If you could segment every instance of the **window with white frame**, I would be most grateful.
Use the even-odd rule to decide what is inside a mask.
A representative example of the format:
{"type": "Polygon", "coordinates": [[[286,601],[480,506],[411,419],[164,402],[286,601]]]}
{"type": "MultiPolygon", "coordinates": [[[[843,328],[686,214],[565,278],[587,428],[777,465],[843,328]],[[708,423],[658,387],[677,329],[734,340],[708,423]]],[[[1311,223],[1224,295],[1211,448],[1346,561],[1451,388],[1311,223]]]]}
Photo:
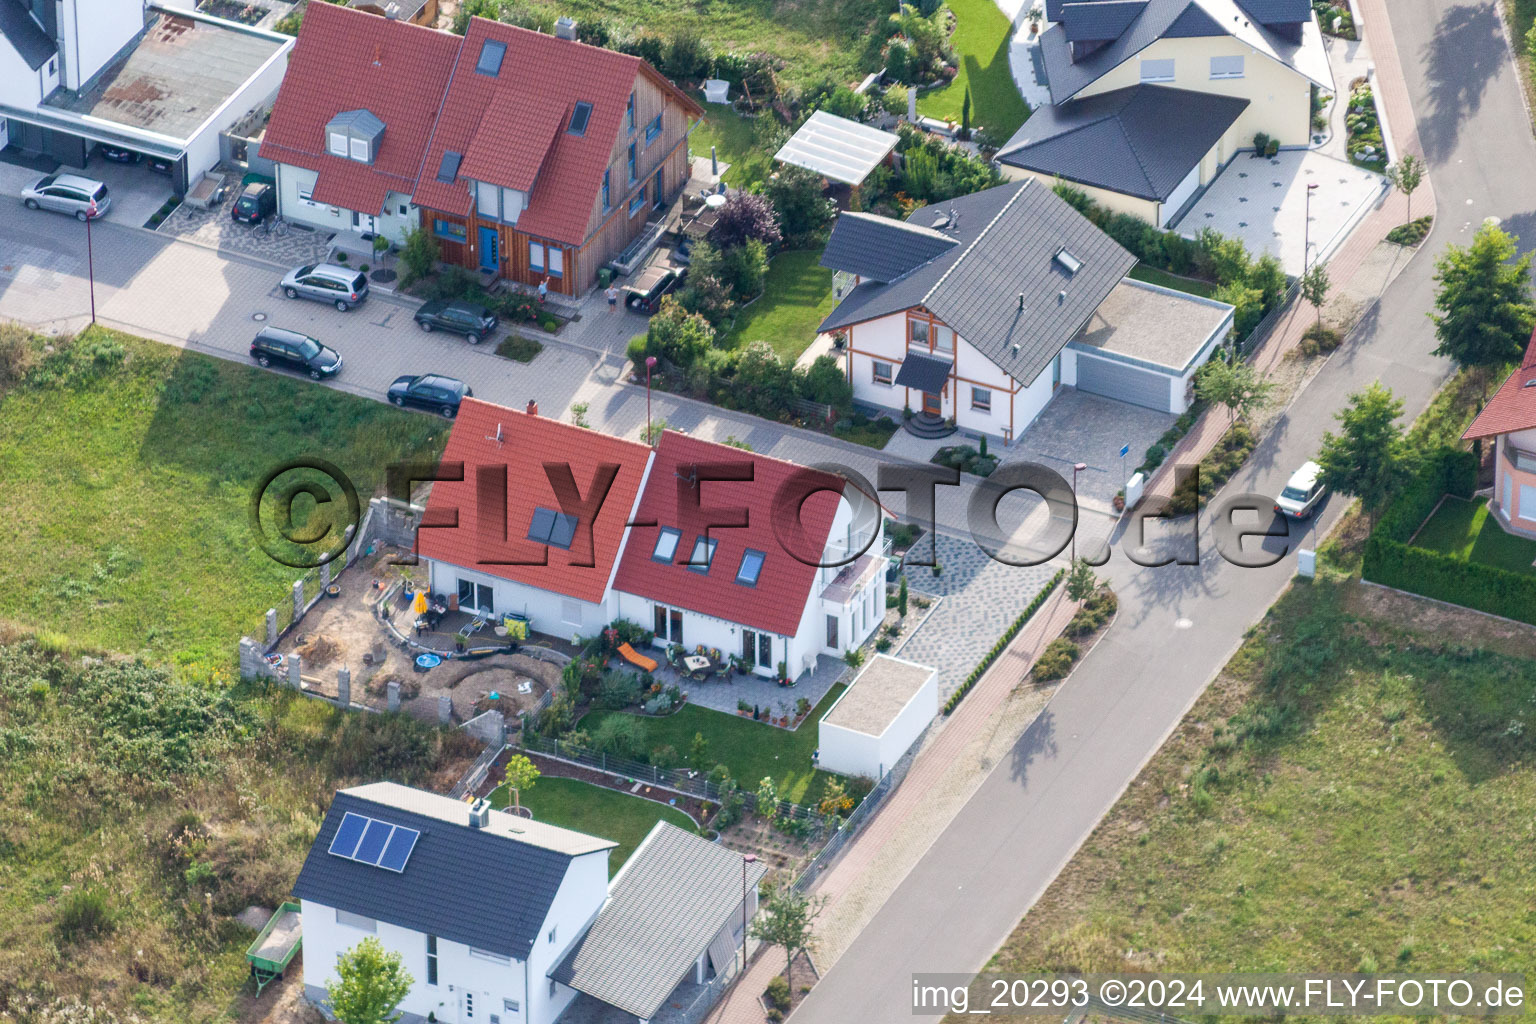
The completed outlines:
{"type": "Polygon", "coordinates": [[[547,272],[549,276],[557,278],[563,276],[563,250],[549,246],[546,250],[547,258],[547,272]]]}
{"type": "Polygon", "coordinates": [[[338,924],[372,933],[377,931],[377,921],[370,917],[350,912],[336,908],[336,920],[338,924]]]}
{"type": "Polygon", "coordinates": [[[992,405],[992,393],[990,389],[977,386],[973,386],[971,390],[972,394],[972,408],[979,411],[990,412],[992,405]]]}
{"type": "Polygon", "coordinates": [[[893,367],[891,363],[876,360],[872,362],[872,368],[873,382],[877,384],[889,385],[893,384],[893,367]]]}
{"type": "Polygon", "coordinates": [[[545,248],[542,243],[534,241],[530,241],[529,246],[529,267],[531,271],[541,273],[544,271],[544,252],[545,248]]]}
{"type": "Polygon", "coordinates": [[[490,183],[481,182],[476,185],[477,199],[477,210],[480,216],[492,219],[499,219],[499,208],[500,188],[490,183]]]}
{"type": "Polygon", "coordinates": [[[349,154],[349,138],[345,133],[331,132],[328,135],[328,146],[330,154],[346,158],[349,154]]]}
{"type": "Polygon", "coordinates": [[[503,955],[469,946],[468,951],[470,957],[496,963],[506,965],[510,964],[512,959],[510,955],[503,955]]]}
{"type": "Polygon", "coordinates": [[[561,614],[563,624],[578,626],[582,625],[582,608],[580,602],[567,599],[562,601],[561,614]]]}
{"type": "Polygon", "coordinates": [[[438,960],[437,939],[436,935],[426,935],[426,969],[427,975],[426,984],[435,987],[438,983],[438,960]]]}
{"type": "Polygon", "coordinates": [[[350,140],[350,157],[355,160],[367,162],[370,159],[369,144],[367,140],[354,138],[350,140]]]}
{"type": "Polygon", "coordinates": [[[1140,64],[1140,82],[1166,82],[1173,81],[1175,77],[1175,60],[1171,59],[1141,59],[1140,64]]]}
{"type": "Polygon", "coordinates": [[[1210,79],[1231,79],[1244,77],[1244,58],[1241,54],[1236,56],[1214,56],[1210,58],[1210,79]]]}

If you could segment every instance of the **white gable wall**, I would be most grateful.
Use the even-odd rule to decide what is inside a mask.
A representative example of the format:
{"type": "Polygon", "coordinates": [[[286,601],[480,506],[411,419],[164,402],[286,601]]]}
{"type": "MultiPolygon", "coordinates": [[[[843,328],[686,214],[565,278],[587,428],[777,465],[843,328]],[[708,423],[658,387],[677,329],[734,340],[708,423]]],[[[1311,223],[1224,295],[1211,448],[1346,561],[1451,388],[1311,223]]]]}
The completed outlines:
{"type": "Polygon", "coordinates": [[[63,83],[66,88],[76,90],[93,77],[144,28],[145,18],[143,0],[58,0],[59,35],[63,59],[63,83]]]}
{"type": "Polygon", "coordinates": [[[522,583],[495,576],[483,571],[456,566],[446,562],[423,558],[422,563],[428,566],[429,591],[445,598],[458,596],[460,579],[491,587],[494,595],[492,611],[496,622],[506,615],[515,614],[527,616],[531,629],[553,636],[564,637],[577,633],[591,636],[618,614],[611,596],[601,602],[588,602],[522,583]]]}
{"type": "MultiPolygon", "coordinates": [[[[547,976],[595,919],[607,896],[609,849],[573,858],[529,956],[530,991],[525,1010],[530,1024],[546,1024],[555,1020],[577,994],[575,990],[561,984],[552,984],[547,976]]],[[[537,807],[537,793],[530,791],[530,806],[537,807]]],[[[503,1015],[500,1024],[522,1024],[503,1015]]]]}

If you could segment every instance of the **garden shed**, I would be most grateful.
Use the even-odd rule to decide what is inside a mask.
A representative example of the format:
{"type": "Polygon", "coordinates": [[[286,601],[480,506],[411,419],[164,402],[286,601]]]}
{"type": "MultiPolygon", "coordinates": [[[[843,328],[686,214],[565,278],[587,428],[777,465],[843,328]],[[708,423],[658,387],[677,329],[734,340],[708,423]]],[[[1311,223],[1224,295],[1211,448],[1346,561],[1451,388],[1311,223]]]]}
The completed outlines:
{"type": "Polygon", "coordinates": [[[873,657],[819,723],[819,767],[841,774],[879,779],[907,752],[938,712],[937,672],[934,668],[879,653],[873,657]]]}
{"type": "Polygon", "coordinates": [[[821,111],[816,111],[775,155],[776,161],[809,169],[831,180],[853,186],[859,186],[877,166],[888,159],[899,141],[898,135],[821,111]]]}

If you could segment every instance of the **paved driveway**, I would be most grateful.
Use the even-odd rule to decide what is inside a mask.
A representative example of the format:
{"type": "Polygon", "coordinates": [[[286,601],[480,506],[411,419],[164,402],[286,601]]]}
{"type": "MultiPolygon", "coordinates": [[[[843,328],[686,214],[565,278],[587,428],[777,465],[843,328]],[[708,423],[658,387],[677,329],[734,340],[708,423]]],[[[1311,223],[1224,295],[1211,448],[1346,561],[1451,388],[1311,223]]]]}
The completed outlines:
{"type": "Polygon", "coordinates": [[[1088,467],[1077,477],[1078,501],[1084,507],[1110,513],[1112,498],[1124,485],[1124,476],[1140,464],[1146,451],[1178,418],[1174,415],[1083,392],[1065,385],[1027,430],[1007,450],[1004,462],[1033,461],[1051,468],[1070,481],[1074,464],[1083,463],[1088,467]],[[1131,451],[1122,459],[1119,452],[1127,444],[1131,451]]]}
{"type": "Polygon", "coordinates": [[[1232,159],[1193,207],[1174,225],[1180,233],[1192,235],[1205,227],[1242,240],[1252,254],[1268,252],[1278,256],[1287,274],[1301,274],[1308,185],[1317,185],[1310,204],[1311,230],[1307,240],[1313,261],[1327,258],[1358,221],[1384,194],[1384,177],[1315,151],[1287,151],[1263,160],[1242,152],[1232,159]]]}

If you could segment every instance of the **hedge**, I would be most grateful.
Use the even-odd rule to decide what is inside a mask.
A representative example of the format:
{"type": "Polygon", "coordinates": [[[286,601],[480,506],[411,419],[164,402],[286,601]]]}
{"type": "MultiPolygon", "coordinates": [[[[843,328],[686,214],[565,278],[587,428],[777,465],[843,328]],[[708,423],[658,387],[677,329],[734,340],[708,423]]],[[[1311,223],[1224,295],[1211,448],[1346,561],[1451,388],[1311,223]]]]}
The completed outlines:
{"type": "Polygon", "coordinates": [[[962,684],[950,695],[943,709],[944,715],[949,715],[968,692],[1003,651],[1064,577],[1066,570],[1059,570],[1036,595],[1030,603],[981,660],[962,684]]]}
{"type": "Polygon", "coordinates": [[[1386,510],[1365,546],[1362,570],[1363,579],[1435,599],[1536,625],[1536,578],[1411,545],[1407,543],[1445,494],[1470,499],[1476,487],[1477,461],[1473,454],[1444,447],[1431,455],[1419,475],[1386,510]]]}

